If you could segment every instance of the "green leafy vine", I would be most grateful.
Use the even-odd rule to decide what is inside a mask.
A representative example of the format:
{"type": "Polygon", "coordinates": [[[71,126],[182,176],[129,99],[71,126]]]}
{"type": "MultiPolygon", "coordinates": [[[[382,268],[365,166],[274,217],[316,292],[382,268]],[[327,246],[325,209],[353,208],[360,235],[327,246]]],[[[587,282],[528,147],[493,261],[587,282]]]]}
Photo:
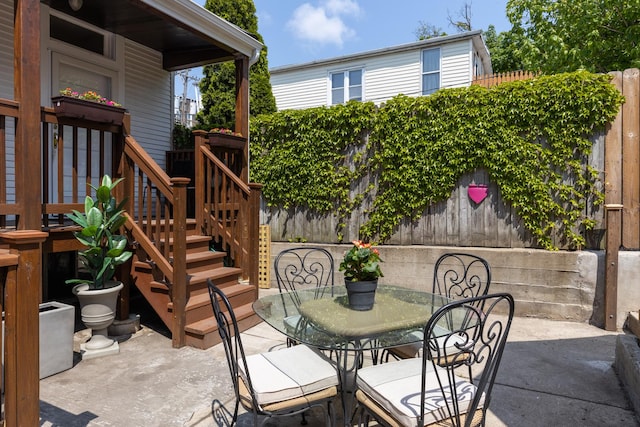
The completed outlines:
{"type": "Polygon", "coordinates": [[[606,75],[577,72],[503,84],[489,89],[476,87],[442,90],[430,96],[415,98],[399,95],[378,109],[373,104],[353,102],[338,106],[284,111],[251,119],[251,172],[253,181],[264,183],[263,194],[269,204],[285,208],[304,207],[321,213],[334,212],[342,220],[368,196],[374,200],[359,234],[366,238],[386,241],[403,218],[419,218],[429,205],[449,198],[460,176],[483,167],[500,189],[502,198],[514,208],[525,226],[545,249],[555,249],[551,236],[560,234],[572,248],[584,246],[584,238],[578,231],[592,228],[595,222],[586,213],[587,208],[602,203],[603,196],[598,187],[599,172],[587,163],[592,144],[588,137],[614,119],[623,99],[606,75]]]}

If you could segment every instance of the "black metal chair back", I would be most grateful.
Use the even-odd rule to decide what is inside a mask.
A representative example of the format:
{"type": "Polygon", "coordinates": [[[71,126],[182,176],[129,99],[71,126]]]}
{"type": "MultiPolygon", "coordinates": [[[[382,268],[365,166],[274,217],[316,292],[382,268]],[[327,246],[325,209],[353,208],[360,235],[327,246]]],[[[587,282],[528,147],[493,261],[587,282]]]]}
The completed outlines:
{"type": "Polygon", "coordinates": [[[424,331],[423,364],[421,398],[421,414],[425,414],[425,407],[430,401],[424,397],[427,390],[434,387],[426,381],[427,372],[434,372],[440,389],[444,404],[442,408],[453,426],[484,425],[485,416],[491,400],[491,394],[509,332],[514,312],[514,300],[510,294],[502,293],[485,295],[452,302],[437,310],[427,324],[424,331]],[[469,367],[469,372],[473,372],[475,378],[469,378],[469,384],[461,386],[456,373],[460,367],[465,365],[469,367]]]}
{"type": "Polygon", "coordinates": [[[281,251],[277,256],[274,262],[274,269],[278,286],[281,293],[287,293],[293,299],[295,304],[299,305],[300,301],[295,291],[303,289],[316,289],[316,297],[323,295],[325,291],[333,294],[334,278],[334,260],[331,254],[325,248],[310,246],[304,247],[295,247],[281,251]]]}
{"type": "MultiPolygon", "coordinates": [[[[240,388],[239,365],[241,362],[245,373],[248,390],[253,390],[253,388],[236,318],[231,305],[225,294],[208,279],[208,287],[211,303],[218,327],[218,330],[223,344],[235,395],[235,402],[231,425],[234,425],[237,420],[239,408],[241,401],[240,388]]],[[[254,395],[252,393],[251,398],[252,402],[245,402],[245,406],[255,408],[259,407],[254,395]]]]}
{"type": "Polygon", "coordinates": [[[479,256],[465,253],[445,253],[436,262],[434,269],[433,287],[432,293],[446,296],[454,300],[465,299],[486,295],[488,292],[491,280],[491,270],[487,261],[479,256]]]}

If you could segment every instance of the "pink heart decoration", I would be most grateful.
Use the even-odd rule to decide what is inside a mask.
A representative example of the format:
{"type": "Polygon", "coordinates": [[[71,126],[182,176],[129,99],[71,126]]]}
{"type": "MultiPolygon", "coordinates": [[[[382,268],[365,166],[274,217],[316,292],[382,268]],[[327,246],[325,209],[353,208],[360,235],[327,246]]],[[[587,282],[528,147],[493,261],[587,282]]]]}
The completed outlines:
{"type": "Polygon", "coordinates": [[[481,203],[488,195],[488,190],[487,185],[481,184],[470,184],[468,188],[468,194],[471,199],[477,204],[481,203]]]}

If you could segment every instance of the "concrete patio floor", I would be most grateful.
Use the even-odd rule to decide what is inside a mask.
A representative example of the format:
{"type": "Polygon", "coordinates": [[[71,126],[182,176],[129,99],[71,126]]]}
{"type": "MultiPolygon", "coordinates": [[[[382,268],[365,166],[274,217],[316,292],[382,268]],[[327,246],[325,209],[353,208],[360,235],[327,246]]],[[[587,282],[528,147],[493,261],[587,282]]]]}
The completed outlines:
{"type": "MultiPolygon", "coordinates": [[[[201,350],[188,347],[173,350],[170,338],[146,325],[142,316],[143,329],[120,343],[120,354],[91,360],[75,360],[73,368],[40,381],[40,427],[106,426],[133,427],[176,426],[207,427],[216,425],[211,414],[211,405],[214,400],[228,405],[232,398],[229,375],[222,346],[201,350]]],[[[613,369],[617,333],[608,332],[587,324],[526,318],[515,318],[493,392],[487,426],[640,426],[613,369]]],[[[283,335],[263,323],[243,333],[243,340],[248,354],[271,350],[284,345],[283,335]]],[[[280,419],[268,425],[300,426],[300,416],[284,420],[280,419]]],[[[318,413],[308,417],[309,426],[323,425],[318,413]]],[[[246,415],[241,416],[238,425],[251,426],[251,418],[246,415]]],[[[79,342],[88,335],[86,330],[75,333],[79,342]]],[[[336,401],[336,413],[341,414],[341,405],[336,401]]]]}

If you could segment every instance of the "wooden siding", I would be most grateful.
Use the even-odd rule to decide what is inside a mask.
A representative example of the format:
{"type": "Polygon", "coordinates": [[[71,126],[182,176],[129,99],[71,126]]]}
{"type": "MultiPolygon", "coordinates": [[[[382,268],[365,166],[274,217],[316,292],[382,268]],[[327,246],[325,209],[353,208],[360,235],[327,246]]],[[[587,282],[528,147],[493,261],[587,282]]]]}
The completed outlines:
{"type": "Polygon", "coordinates": [[[136,139],[159,165],[163,168],[165,167],[165,152],[171,148],[171,74],[162,69],[162,58],[160,54],[134,42],[127,40],[125,44],[125,80],[126,106],[131,115],[131,132],[136,135],[136,139]]]}
{"type": "Polygon", "coordinates": [[[463,87],[469,86],[471,82],[472,48],[471,40],[447,45],[441,47],[441,88],[463,87]]]}

